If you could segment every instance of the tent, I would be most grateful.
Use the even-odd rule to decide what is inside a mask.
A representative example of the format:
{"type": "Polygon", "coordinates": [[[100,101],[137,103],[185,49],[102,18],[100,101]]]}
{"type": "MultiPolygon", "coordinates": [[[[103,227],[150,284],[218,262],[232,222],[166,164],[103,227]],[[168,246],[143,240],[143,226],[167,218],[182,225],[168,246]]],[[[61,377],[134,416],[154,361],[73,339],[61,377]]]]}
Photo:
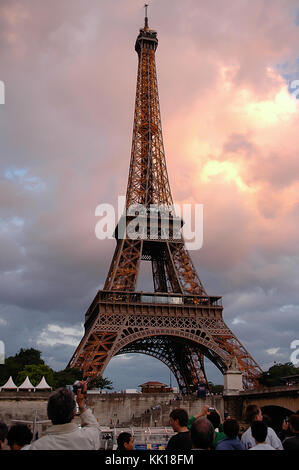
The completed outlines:
{"type": "Polygon", "coordinates": [[[44,376],[43,376],[40,382],[35,388],[36,390],[51,389],[51,388],[47,383],[44,376]]]}
{"type": "Polygon", "coordinates": [[[19,390],[26,389],[24,390],[34,389],[34,387],[30,381],[28,375],[25,380],[18,388],[19,390]]]}
{"type": "Polygon", "coordinates": [[[1,387],[1,390],[8,390],[17,389],[17,387],[13,381],[12,377],[10,375],[10,377],[6,383],[1,387]]]}

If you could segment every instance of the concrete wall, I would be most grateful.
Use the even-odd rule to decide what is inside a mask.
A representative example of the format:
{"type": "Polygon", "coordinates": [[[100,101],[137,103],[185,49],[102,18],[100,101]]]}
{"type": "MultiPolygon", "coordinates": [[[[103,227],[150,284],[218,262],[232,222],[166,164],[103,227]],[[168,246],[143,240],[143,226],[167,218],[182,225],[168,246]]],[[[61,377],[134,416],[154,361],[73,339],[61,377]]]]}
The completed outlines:
{"type": "Polygon", "coordinates": [[[43,393],[25,392],[2,392],[0,394],[0,420],[5,422],[9,425],[11,425],[13,419],[26,420],[33,420],[35,412],[36,410],[39,419],[47,420],[47,404],[49,393],[47,392],[43,393]]]}
{"type": "MultiPolygon", "coordinates": [[[[178,400],[179,395],[169,394],[88,394],[87,404],[93,411],[99,422],[103,426],[117,425],[122,426],[132,425],[145,427],[150,426],[168,426],[170,411],[175,408],[185,408],[189,416],[198,414],[204,405],[216,407],[223,417],[223,412],[227,411],[243,425],[245,406],[250,403],[255,403],[261,406],[274,405],[284,407],[294,412],[299,408],[299,390],[290,388],[274,389],[243,393],[235,396],[214,396],[201,399],[194,397],[182,397],[178,400]]],[[[0,394],[0,421],[4,421],[9,425],[13,424],[13,419],[32,421],[36,411],[39,420],[47,420],[47,403],[50,392],[2,392],[0,394]]],[[[42,430],[47,426],[45,423],[42,430]]]]}
{"type": "MultiPolygon", "coordinates": [[[[132,424],[144,426],[165,426],[169,425],[169,414],[172,409],[180,407],[186,409],[189,415],[198,414],[204,405],[216,407],[220,411],[223,417],[223,398],[219,396],[207,397],[206,400],[193,397],[185,397],[180,400],[176,400],[174,394],[88,394],[87,403],[95,415],[102,426],[110,426],[112,420],[112,425],[127,425],[132,424]]],[[[5,422],[9,425],[13,424],[13,419],[25,420],[32,421],[35,413],[37,410],[38,420],[47,420],[47,404],[49,393],[39,394],[31,392],[0,392],[0,420],[5,422]]]]}
{"type": "Polygon", "coordinates": [[[207,399],[197,399],[193,397],[186,397],[181,400],[176,400],[173,394],[132,394],[128,395],[122,394],[118,395],[108,394],[106,395],[89,395],[88,403],[100,423],[105,426],[110,425],[112,420],[113,425],[119,424],[122,425],[133,423],[137,425],[147,426],[151,425],[164,426],[169,425],[169,414],[172,409],[180,407],[186,409],[189,415],[198,414],[204,405],[214,406],[223,414],[223,398],[220,396],[207,397],[207,399]],[[153,406],[156,409],[152,410],[153,406]]]}
{"type": "MultiPolygon", "coordinates": [[[[32,424],[26,423],[33,431],[33,421],[37,411],[37,420],[48,420],[47,415],[47,404],[50,393],[48,392],[2,392],[0,394],[0,421],[4,422],[9,426],[16,424],[13,420],[23,420],[31,422],[32,424]]],[[[36,430],[40,436],[50,424],[44,423],[37,425],[36,430]]]]}

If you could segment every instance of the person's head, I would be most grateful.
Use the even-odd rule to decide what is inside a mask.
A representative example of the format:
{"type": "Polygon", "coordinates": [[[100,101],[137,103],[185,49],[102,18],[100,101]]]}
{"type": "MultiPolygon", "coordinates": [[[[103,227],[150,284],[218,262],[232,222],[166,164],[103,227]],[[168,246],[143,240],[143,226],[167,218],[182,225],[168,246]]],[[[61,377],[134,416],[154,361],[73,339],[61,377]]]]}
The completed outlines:
{"type": "Polygon", "coordinates": [[[254,404],[250,404],[252,405],[248,405],[246,409],[246,418],[247,420],[250,424],[254,422],[255,421],[262,421],[263,417],[260,407],[254,404]]]}
{"type": "Polygon", "coordinates": [[[262,419],[264,423],[265,421],[265,424],[269,427],[271,426],[272,422],[271,418],[267,415],[263,414],[263,418],[262,419]]]}
{"type": "Polygon", "coordinates": [[[289,417],[289,424],[290,428],[293,433],[299,433],[299,416],[298,414],[294,414],[289,417]]]}
{"type": "Polygon", "coordinates": [[[254,422],[253,420],[251,427],[251,431],[252,435],[255,440],[257,444],[260,443],[264,443],[266,439],[267,433],[267,426],[265,422],[257,420],[255,420],[254,422]]]}
{"type": "Polygon", "coordinates": [[[214,439],[214,428],[211,422],[206,418],[198,418],[191,426],[190,436],[192,443],[193,449],[200,449],[211,450],[214,439]]]}
{"type": "Polygon", "coordinates": [[[212,424],[214,428],[214,429],[219,428],[221,420],[220,421],[220,416],[216,410],[212,411],[206,416],[207,418],[212,424]]]}
{"type": "Polygon", "coordinates": [[[47,411],[48,417],[54,425],[61,424],[65,424],[71,422],[75,415],[76,411],[76,403],[74,394],[72,391],[65,388],[58,388],[50,397],[48,401],[47,411]]]}
{"type": "Polygon", "coordinates": [[[131,434],[127,432],[124,432],[120,433],[117,439],[118,449],[119,450],[127,451],[128,450],[133,450],[134,448],[134,440],[131,434]]]}
{"type": "Polygon", "coordinates": [[[12,450],[20,450],[26,445],[30,444],[32,440],[33,435],[29,428],[24,424],[16,424],[9,429],[7,436],[8,445],[11,449],[12,450]]]}
{"type": "Polygon", "coordinates": [[[3,422],[0,422],[0,450],[4,449],[3,448],[7,437],[8,429],[7,425],[3,422]]]}
{"type": "Polygon", "coordinates": [[[224,422],[223,427],[223,431],[226,436],[231,439],[235,439],[238,436],[239,432],[239,425],[236,419],[226,419],[224,422]]]}
{"type": "Polygon", "coordinates": [[[174,431],[178,431],[182,428],[187,427],[188,421],[188,416],[187,412],[183,409],[178,408],[173,410],[172,410],[170,414],[170,419],[169,421],[174,431]]]}

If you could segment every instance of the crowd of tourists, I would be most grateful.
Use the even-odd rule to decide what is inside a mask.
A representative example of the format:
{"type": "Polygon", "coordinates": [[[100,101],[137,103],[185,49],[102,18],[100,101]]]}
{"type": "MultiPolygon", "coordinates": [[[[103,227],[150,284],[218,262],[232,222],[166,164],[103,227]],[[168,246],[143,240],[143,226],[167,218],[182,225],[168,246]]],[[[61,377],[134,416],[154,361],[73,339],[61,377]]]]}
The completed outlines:
{"type": "MultiPolygon", "coordinates": [[[[186,410],[178,408],[172,410],[169,417],[169,422],[175,433],[168,442],[166,450],[170,452],[187,452],[195,450],[205,450],[209,451],[228,450],[299,450],[299,410],[288,418],[288,421],[284,420],[281,431],[277,434],[269,425],[269,420],[263,415],[261,409],[256,405],[252,404],[247,406],[246,417],[249,427],[245,432],[241,433],[239,423],[234,417],[226,415],[223,421],[217,409],[206,406],[195,416],[188,416],[186,410]]],[[[86,404],[86,384],[84,383],[75,396],[73,392],[66,388],[61,388],[55,391],[48,400],[47,411],[48,417],[52,424],[40,438],[33,440],[33,435],[30,429],[24,424],[17,424],[8,428],[6,424],[0,422],[0,450],[8,449],[15,450],[99,450],[101,438],[100,427],[96,418],[86,404]],[[79,427],[74,421],[78,409],[80,414],[81,425],[79,427]]],[[[117,450],[124,452],[134,450],[134,436],[127,432],[121,432],[117,439],[117,450]]]]}

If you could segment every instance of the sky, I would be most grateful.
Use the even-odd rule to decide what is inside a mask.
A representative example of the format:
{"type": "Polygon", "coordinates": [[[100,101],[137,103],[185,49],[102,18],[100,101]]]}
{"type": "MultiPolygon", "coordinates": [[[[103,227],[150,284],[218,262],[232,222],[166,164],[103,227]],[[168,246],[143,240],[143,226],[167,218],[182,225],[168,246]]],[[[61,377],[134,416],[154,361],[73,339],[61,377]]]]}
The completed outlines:
{"type": "MultiPolygon", "coordinates": [[[[37,0],[0,0],[0,79],[5,85],[5,104],[0,107],[0,338],[5,344],[6,357],[17,353],[22,346],[40,349],[44,361],[58,371],[66,366],[82,336],[84,315],[99,288],[103,287],[115,247],[115,240],[98,240],[95,235],[95,208],[102,203],[116,204],[117,196],[125,194],[129,168],[138,59],[133,46],[145,15],[141,0],[54,0],[48,2],[37,0]]],[[[299,79],[299,0],[279,0],[209,0],[151,0],[149,10],[149,25],[158,32],[159,44],[156,55],[164,143],[171,189],[175,203],[204,204],[204,241],[200,250],[190,252],[208,294],[223,296],[223,319],[265,371],[275,362],[290,361],[292,341],[299,340],[299,161],[298,157],[299,95],[295,81],[299,79]]],[[[113,358],[103,375],[112,380],[116,389],[134,388],[148,379],[170,383],[169,369],[155,359],[141,355],[126,355],[113,358]]],[[[209,379],[217,383],[224,381],[213,365],[207,364],[209,379]]],[[[150,276],[146,266],[140,281],[147,285],[150,276]]]]}

